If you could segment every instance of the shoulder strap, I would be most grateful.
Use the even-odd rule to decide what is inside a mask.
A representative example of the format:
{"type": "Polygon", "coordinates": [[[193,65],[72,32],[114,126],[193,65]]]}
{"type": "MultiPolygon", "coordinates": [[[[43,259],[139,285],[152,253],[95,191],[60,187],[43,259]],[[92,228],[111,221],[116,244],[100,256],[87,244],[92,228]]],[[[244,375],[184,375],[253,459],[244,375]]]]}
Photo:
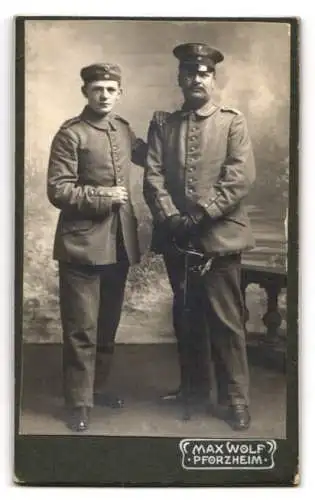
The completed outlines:
{"type": "Polygon", "coordinates": [[[80,116],[76,116],[76,117],[71,118],[67,120],[61,125],[60,129],[66,129],[75,124],[80,122],[81,121],[81,117],[80,116]]]}
{"type": "Polygon", "coordinates": [[[241,113],[238,109],[226,106],[223,106],[219,109],[223,112],[228,112],[232,113],[236,115],[240,115],[241,113]]]}
{"type": "Polygon", "coordinates": [[[156,123],[162,127],[167,121],[171,114],[172,113],[164,111],[158,110],[153,112],[152,121],[156,123]]]}
{"type": "Polygon", "coordinates": [[[125,125],[130,126],[129,122],[124,118],[119,115],[115,115],[115,119],[116,119],[120,121],[125,124],[125,125]]]}

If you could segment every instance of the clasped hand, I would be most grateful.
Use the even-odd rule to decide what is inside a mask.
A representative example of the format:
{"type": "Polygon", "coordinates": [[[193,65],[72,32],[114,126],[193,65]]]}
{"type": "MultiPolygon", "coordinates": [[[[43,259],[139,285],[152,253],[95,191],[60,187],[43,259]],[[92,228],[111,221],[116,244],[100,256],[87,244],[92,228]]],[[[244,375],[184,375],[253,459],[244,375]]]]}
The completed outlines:
{"type": "Polygon", "coordinates": [[[127,189],[123,186],[113,186],[109,188],[108,187],[99,189],[99,193],[102,195],[110,197],[113,204],[116,205],[124,205],[128,200],[128,194],[127,189]]]}
{"type": "Polygon", "coordinates": [[[176,214],[171,216],[166,219],[166,224],[168,232],[172,238],[174,238],[178,244],[185,245],[190,242],[198,240],[205,226],[207,219],[206,214],[196,210],[193,216],[186,213],[180,214],[176,214]]]}

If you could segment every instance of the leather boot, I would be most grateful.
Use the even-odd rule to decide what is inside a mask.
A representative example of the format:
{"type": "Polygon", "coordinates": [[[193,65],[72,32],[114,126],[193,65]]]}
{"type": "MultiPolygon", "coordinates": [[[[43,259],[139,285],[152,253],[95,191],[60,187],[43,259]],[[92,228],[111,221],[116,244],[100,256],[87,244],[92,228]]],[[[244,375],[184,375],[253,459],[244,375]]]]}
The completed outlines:
{"type": "Polygon", "coordinates": [[[89,418],[90,408],[83,406],[79,406],[81,407],[77,407],[71,408],[68,412],[68,417],[67,424],[69,428],[74,432],[83,432],[88,430],[89,426],[89,418]]]}
{"type": "Polygon", "coordinates": [[[247,430],[250,426],[251,417],[249,412],[248,407],[242,404],[237,404],[229,408],[229,412],[227,421],[233,430],[240,431],[247,430]]]}

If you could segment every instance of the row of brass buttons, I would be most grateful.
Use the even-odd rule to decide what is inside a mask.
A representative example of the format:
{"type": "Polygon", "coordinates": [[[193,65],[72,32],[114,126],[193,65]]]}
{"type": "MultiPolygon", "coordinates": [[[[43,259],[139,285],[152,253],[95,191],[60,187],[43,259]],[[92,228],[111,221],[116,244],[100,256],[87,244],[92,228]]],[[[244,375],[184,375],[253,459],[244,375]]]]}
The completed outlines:
{"type": "MultiPolygon", "coordinates": [[[[115,164],[119,161],[119,150],[118,146],[115,142],[115,137],[111,134],[110,133],[110,138],[111,148],[112,146],[114,168],[116,172],[120,172],[121,170],[121,166],[115,164]]],[[[117,178],[117,183],[119,184],[123,184],[124,182],[124,178],[120,176],[120,177],[117,178]]]]}
{"type": "MultiPolygon", "coordinates": [[[[197,142],[200,137],[200,131],[199,127],[195,125],[195,116],[191,114],[188,124],[188,148],[186,159],[187,171],[191,173],[194,172],[195,168],[193,164],[197,162],[200,156],[198,153],[198,149],[197,142]],[[192,155],[189,153],[195,153],[192,155]],[[194,124],[191,126],[192,122],[194,124]]],[[[189,187],[187,190],[190,195],[194,192],[193,185],[196,179],[190,176],[189,176],[187,180],[189,187]]]]}

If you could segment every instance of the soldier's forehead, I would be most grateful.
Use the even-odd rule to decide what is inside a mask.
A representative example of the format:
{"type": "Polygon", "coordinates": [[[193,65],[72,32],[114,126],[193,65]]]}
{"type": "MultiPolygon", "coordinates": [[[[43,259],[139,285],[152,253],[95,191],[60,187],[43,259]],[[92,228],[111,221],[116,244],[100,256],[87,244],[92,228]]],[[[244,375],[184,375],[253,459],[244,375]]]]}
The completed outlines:
{"type": "Polygon", "coordinates": [[[191,73],[203,75],[209,75],[213,73],[213,71],[211,71],[211,69],[204,65],[198,65],[194,66],[182,66],[179,70],[187,73],[191,73]]]}
{"type": "Polygon", "coordinates": [[[106,86],[106,87],[110,86],[119,87],[119,82],[117,82],[117,80],[108,79],[106,78],[107,79],[98,80],[94,80],[90,82],[89,81],[89,85],[95,87],[99,86],[103,87],[106,86]]]}

